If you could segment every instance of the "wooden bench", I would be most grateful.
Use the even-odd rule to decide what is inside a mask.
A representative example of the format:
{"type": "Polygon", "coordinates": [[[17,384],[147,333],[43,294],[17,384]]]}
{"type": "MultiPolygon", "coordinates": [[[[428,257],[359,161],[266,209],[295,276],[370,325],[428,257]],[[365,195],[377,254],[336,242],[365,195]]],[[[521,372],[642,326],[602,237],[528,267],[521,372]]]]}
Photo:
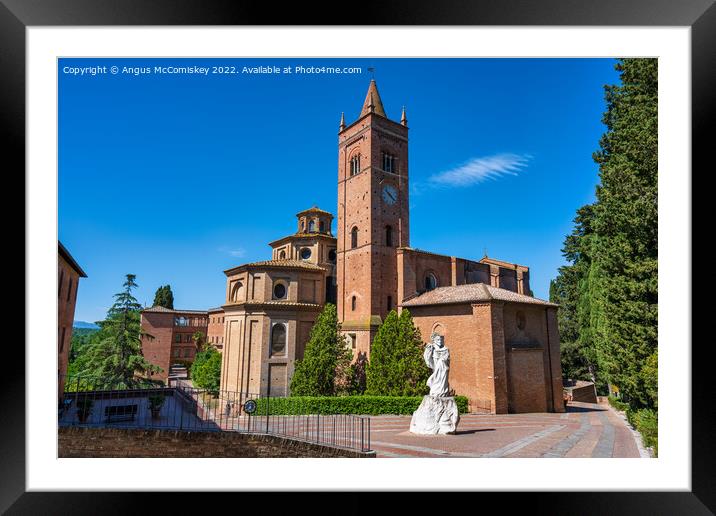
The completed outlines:
{"type": "Polygon", "coordinates": [[[106,418],[104,422],[110,423],[120,421],[133,421],[137,413],[138,407],[137,403],[130,405],[117,405],[105,407],[104,414],[106,418]]]}

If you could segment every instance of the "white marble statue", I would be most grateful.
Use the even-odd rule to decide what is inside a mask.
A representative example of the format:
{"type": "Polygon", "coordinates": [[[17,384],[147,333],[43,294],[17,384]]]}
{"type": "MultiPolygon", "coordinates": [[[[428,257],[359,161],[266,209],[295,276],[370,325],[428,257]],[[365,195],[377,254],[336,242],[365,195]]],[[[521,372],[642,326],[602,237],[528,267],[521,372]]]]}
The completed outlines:
{"type": "Polygon", "coordinates": [[[451,434],[455,432],[459,421],[459,416],[457,406],[453,397],[447,396],[450,390],[448,379],[450,364],[450,356],[448,348],[444,344],[444,338],[437,334],[432,334],[430,342],[426,345],[423,355],[425,362],[433,372],[426,382],[430,389],[430,393],[424,397],[420,405],[413,415],[411,421],[410,432],[418,434],[451,434]]]}
{"type": "Polygon", "coordinates": [[[431,338],[431,342],[426,345],[423,355],[425,361],[428,367],[433,370],[432,375],[427,379],[427,384],[430,388],[429,394],[432,396],[443,397],[448,395],[449,391],[448,375],[450,364],[450,358],[449,349],[444,346],[444,338],[437,334],[433,334],[431,338]]]}

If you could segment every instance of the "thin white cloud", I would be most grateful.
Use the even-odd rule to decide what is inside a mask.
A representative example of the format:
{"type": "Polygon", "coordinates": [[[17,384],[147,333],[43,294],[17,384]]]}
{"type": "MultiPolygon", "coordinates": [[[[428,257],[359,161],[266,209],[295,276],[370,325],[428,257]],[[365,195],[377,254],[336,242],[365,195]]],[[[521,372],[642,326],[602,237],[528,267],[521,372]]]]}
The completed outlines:
{"type": "Polygon", "coordinates": [[[489,180],[496,180],[502,177],[510,175],[515,176],[527,166],[531,156],[505,153],[482,157],[477,157],[456,168],[438,173],[428,178],[428,183],[434,186],[457,187],[468,187],[489,180]]]}
{"type": "Polygon", "coordinates": [[[220,247],[218,250],[225,253],[229,254],[230,256],[240,258],[245,256],[246,254],[246,250],[242,248],[238,248],[220,247]]]}

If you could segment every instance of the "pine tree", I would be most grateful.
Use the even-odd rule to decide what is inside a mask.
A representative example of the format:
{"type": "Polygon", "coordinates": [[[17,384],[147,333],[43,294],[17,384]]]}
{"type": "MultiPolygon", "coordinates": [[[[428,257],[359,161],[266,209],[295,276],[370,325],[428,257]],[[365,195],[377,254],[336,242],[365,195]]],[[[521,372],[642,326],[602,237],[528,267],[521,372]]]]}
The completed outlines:
{"type": "Polygon", "coordinates": [[[426,394],[428,389],[425,383],[430,373],[422,358],[424,346],[419,331],[413,323],[412,318],[408,310],[404,309],[399,316],[394,310],[390,312],[379,328],[373,340],[370,359],[366,369],[366,394],[373,395],[398,396],[414,396],[426,394]]]}
{"type": "Polygon", "coordinates": [[[170,309],[174,309],[174,304],[173,306],[174,299],[170,284],[164,286],[160,286],[156,291],[153,306],[159,306],[164,307],[170,309]]]}
{"type": "Polygon", "coordinates": [[[350,372],[351,352],[348,348],[345,338],[340,332],[340,326],[335,305],[327,303],[313,327],[305,350],[303,359],[296,361],[294,373],[291,382],[291,396],[331,396],[345,392],[350,384],[348,376],[350,372]]]}
{"type": "Polygon", "coordinates": [[[108,311],[106,319],[100,322],[100,334],[103,338],[94,341],[87,351],[87,359],[84,369],[79,373],[86,379],[98,385],[102,384],[112,388],[129,388],[147,382],[142,376],[162,370],[148,362],[142,354],[141,346],[140,305],[131,293],[136,288],[135,275],[128,274],[123,285],[124,290],[114,295],[116,301],[108,311]]]}

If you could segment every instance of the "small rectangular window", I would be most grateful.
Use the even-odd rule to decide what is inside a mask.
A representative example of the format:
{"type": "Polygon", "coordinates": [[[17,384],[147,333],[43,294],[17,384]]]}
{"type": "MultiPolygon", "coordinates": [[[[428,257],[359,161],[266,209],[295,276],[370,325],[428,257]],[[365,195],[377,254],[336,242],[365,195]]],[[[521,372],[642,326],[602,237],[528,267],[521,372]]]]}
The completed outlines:
{"type": "Polygon", "coordinates": [[[66,301],[70,301],[71,294],[72,290],[73,282],[71,277],[69,280],[67,296],[66,301]]]}

